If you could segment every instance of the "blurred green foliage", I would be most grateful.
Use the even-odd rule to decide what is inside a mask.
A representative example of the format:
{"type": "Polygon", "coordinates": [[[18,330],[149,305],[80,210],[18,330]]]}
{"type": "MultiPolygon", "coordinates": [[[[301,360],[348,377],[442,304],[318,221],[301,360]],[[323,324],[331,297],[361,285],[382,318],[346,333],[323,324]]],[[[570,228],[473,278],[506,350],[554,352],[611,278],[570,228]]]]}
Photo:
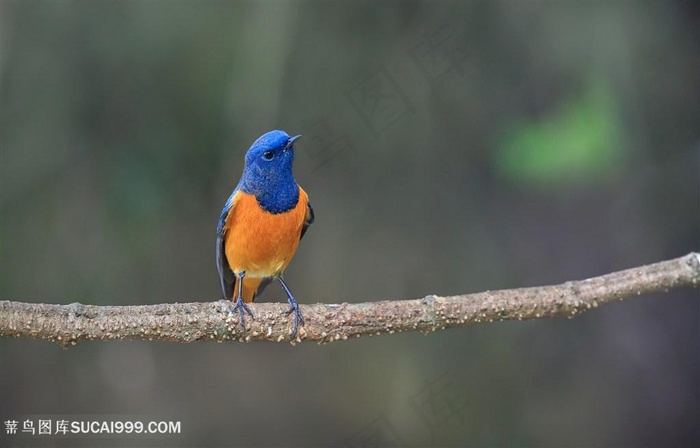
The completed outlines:
{"type": "Polygon", "coordinates": [[[498,166],[501,172],[509,179],[525,186],[545,186],[588,183],[597,183],[620,171],[619,166],[628,152],[624,146],[623,129],[618,116],[618,107],[611,89],[601,80],[589,81],[590,86],[583,92],[572,99],[566,101],[555,110],[542,117],[534,117],[523,123],[512,125],[513,130],[505,132],[499,150],[498,166]]]}

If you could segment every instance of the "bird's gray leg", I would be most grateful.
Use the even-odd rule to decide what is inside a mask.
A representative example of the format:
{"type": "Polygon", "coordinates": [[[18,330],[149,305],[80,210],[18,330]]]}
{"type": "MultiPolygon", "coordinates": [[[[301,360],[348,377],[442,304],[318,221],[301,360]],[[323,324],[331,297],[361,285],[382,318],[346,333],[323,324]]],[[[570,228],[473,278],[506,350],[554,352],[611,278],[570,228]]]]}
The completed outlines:
{"type": "Polygon", "coordinates": [[[242,293],[242,287],[243,279],[245,275],[245,271],[242,271],[237,274],[238,285],[237,292],[237,299],[235,300],[235,304],[229,313],[230,317],[237,309],[239,312],[241,325],[245,328],[245,311],[253,318],[253,313],[243,300],[242,293]]]}
{"type": "Polygon", "coordinates": [[[297,332],[299,323],[303,326],[304,324],[304,319],[298,305],[289,288],[281,275],[278,278],[282,286],[288,297],[290,308],[285,312],[286,316],[293,312],[295,313],[293,328],[291,336],[292,339],[296,337],[297,332]]]}

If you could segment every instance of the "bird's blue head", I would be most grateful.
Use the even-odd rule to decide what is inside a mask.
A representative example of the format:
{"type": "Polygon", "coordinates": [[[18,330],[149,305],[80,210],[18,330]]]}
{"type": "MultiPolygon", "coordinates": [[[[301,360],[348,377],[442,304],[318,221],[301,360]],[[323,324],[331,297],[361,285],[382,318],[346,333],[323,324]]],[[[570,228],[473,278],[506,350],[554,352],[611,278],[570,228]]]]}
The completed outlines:
{"type": "Polygon", "coordinates": [[[264,134],[254,142],[246,154],[244,172],[238,186],[244,192],[255,195],[262,208],[271,213],[282,213],[294,207],[297,203],[299,196],[299,188],[293,176],[294,143],[301,135],[290,137],[285,131],[274,130],[264,134]]]}

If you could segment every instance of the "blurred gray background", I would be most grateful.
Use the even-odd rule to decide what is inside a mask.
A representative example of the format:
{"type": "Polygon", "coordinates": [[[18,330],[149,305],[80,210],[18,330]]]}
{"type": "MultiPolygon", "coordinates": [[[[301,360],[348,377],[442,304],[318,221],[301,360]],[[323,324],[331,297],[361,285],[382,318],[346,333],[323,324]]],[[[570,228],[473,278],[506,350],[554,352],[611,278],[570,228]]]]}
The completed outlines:
{"type": "MultiPolygon", "coordinates": [[[[220,293],[214,260],[215,225],[224,202],[239,179],[245,151],[260,134],[275,128],[305,135],[297,146],[296,177],[313,201],[317,216],[285,278],[302,303],[414,298],[564,282],[679,256],[700,248],[699,9],[694,2],[385,2],[2,2],[0,12],[0,299],[121,305],[217,300],[220,293]]],[[[576,318],[485,324],[428,335],[399,334],[326,345],[109,342],[82,343],[66,351],[42,340],[0,340],[0,419],[39,418],[182,421],[182,434],[169,436],[75,438],[1,435],[5,446],[582,446],[687,446],[700,442],[700,307],[697,290],[677,290],[611,305],[576,318]]],[[[281,287],[272,285],[261,300],[285,301],[281,287]]]]}

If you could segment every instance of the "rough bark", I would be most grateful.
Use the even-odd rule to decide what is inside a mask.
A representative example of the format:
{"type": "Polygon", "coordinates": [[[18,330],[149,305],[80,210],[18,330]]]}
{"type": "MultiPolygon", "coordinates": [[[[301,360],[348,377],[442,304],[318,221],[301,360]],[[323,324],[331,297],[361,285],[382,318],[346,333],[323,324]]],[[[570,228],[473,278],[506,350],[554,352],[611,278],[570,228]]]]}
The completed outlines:
{"type": "Polygon", "coordinates": [[[700,281],[700,253],[691,253],[683,257],[578,281],[571,281],[557,285],[494,291],[445,297],[431,295],[420,299],[353,303],[300,305],[307,324],[300,328],[295,340],[290,340],[292,319],[282,314],[287,308],[287,303],[259,303],[250,305],[256,318],[246,318],[246,329],[240,325],[237,314],[230,316],[228,303],[223,301],[129,306],[99,306],[74,303],[67,305],[0,301],[0,336],[43,339],[67,346],[85,340],[140,339],[178,342],[239,340],[244,341],[312,341],[323,343],[370,335],[410,331],[429,332],[476,323],[509,320],[522,320],[561,316],[572,317],[605,304],[654,292],[687,286],[696,287],[700,281]]]}

